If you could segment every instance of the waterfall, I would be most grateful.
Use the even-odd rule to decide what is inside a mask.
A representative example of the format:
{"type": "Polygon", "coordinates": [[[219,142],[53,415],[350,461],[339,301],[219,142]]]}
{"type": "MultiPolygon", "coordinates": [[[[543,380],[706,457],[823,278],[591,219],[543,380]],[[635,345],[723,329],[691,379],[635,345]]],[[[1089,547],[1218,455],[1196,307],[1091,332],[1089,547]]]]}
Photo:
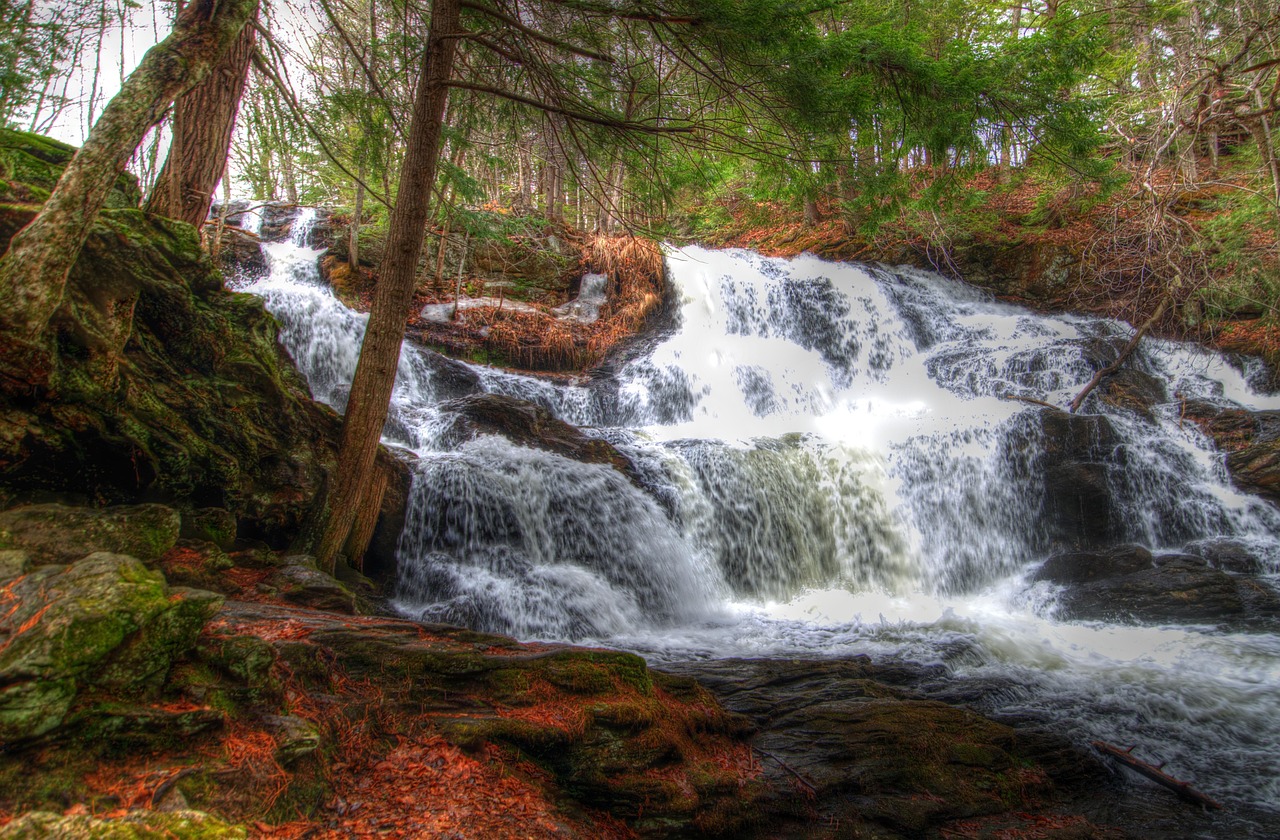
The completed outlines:
{"type": "MultiPolygon", "coordinates": [[[[1253,390],[1251,366],[1178,342],[1144,339],[1125,368],[1147,394],[1146,404],[1109,404],[1097,390],[1077,416],[1029,404],[1027,398],[1064,406],[1133,333],[1125,324],[1091,317],[1037,315],[932,273],[688,247],[668,250],[668,272],[678,294],[675,328],[647,340],[605,374],[570,384],[472,365],[473,389],[528,400],[616,446],[635,466],[631,480],[612,469],[482,436],[458,446],[430,353],[405,347],[384,438],[418,454],[394,603],[404,614],[538,639],[591,640],[661,658],[872,654],[943,664],[954,675],[1008,684],[990,708],[1046,719],[1078,736],[1157,744],[1174,769],[1222,799],[1280,807],[1280,635],[1212,625],[1136,625],[1061,620],[1054,586],[1029,581],[1026,573],[1089,526],[1108,544],[1134,542],[1172,552],[1200,540],[1229,537],[1248,547],[1263,567],[1256,585],[1274,588],[1280,580],[1280,512],[1233,487],[1214,446],[1181,414],[1183,400],[1280,409],[1280,400],[1253,390]],[[1083,488],[1068,506],[1045,477],[1056,475],[1083,488]]],[[[287,241],[264,243],[272,271],[250,286],[282,323],[281,339],[319,399],[342,411],[365,323],[320,280],[303,213],[287,241]]],[[[562,315],[589,319],[600,283],[584,279],[582,299],[562,315]]]]}

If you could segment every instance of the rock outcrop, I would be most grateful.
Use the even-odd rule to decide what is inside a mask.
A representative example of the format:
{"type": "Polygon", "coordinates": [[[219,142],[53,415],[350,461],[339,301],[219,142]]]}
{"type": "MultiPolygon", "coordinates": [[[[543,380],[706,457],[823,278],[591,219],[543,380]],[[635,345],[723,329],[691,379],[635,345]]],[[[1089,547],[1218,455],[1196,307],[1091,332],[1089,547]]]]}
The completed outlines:
{"type": "MultiPolygon", "coordinates": [[[[310,400],[306,386],[277,341],[277,325],[256,297],[226,291],[222,277],[202,250],[194,228],[137,210],[137,186],[125,179],[95,225],[69,279],[65,304],[53,322],[59,350],[53,390],[6,392],[0,400],[0,508],[45,501],[103,504],[163,502],[185,512],[214,507],[229,511],[236,519],[239,535],[282,547],[295,538],[335,461],[340,420],[334,412],[310,400]]],[[[0,162],[9,199],[30,202],[0,205],[0,248],[37,213],[40,198],[74,150],[31,135],[0,130],[0,162]]],[[[397,528],[409,474],[384,450],[378,462],[389,478],[382,530],[397,528]]],[[[380,546],[394,543],[395,536],[374,541],[380,546]]]]}

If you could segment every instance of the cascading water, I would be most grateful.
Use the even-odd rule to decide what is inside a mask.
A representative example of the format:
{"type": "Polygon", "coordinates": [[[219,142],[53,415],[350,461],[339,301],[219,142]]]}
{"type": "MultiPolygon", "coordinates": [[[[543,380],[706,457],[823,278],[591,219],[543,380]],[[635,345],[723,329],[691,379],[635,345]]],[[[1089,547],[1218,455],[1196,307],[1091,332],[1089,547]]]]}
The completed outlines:
{"type": "MultiPolygon", "coordinates": [[[[572,385],[475,367],[475,389],[527,399],[609,441],[631,457],[644,490],[607,466],[584,464],[489,437],[449,447],[449,416],[438,407],[437,370],[424,353],[406,346],[385,436],[420,456],[400,562],[399,608],[409,615],[535,638],[584,639],[639,651],[656,660],[741,655],[884,655],[946,665],[953,677],[998,682],[989,709],[1037,717],[1077,736],[1148,745],[1216,798],[1280,808],[1280,637],[1274,631],[1230,631],[1213,624],[1137,626],[1057,619],[1055,587],[1027,581],[1026,572],[1062,544],[1076,511],[1059,511],[1043,476],[1058,469],[1062,439],[1075,438],[1107,503],[1106,539],[1174,550],[1194,540],[1228,536],[1248,546],[1263,566],[1262,587],[1280,580],[1280,512],[1232,488],[1219,457],[1193,424],[1181,422],[1180,400],[1196,398],[1257,408],[1280,407],[1280,400],[1254,394],[1247,377],[1220,356],[1181,344],[1144,339],[1128,366],[1157,385],[1150,412],[1110,407],[1094,395],[1078,420],[1019,400],[1026,397],[1065,406],[1131,329],[1115,322],[1083,317],[1046,317],[997,303],[970,287],[930,274],[686,248],[669,252],[670,274],[682,297],[678,325],[634,353],[612,376],[572,385]]],[[[248,286],[282,321],[282,339],[319,398],[342,409],[366,319],[342,306],[318,278],[315,252],[296,242],[267,243],[271,273],[248,286]]]]}

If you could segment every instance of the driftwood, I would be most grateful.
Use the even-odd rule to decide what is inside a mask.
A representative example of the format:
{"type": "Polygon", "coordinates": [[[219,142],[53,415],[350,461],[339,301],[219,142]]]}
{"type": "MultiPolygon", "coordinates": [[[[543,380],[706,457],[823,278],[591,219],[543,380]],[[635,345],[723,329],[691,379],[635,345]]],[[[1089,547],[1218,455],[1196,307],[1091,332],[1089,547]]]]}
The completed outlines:
{"type": "Polygon", "coordinates": [[[1122,350],[1114,362],[1098,371],[1070,403],[1069,412],[1074,414],[1079,408],[1088,394],[1100,384],[1103,379],[1117,372],[1129,356],[1133,353],[1144,334],[1149,331],[1162,316],[1167,306],[1167,300],[1161,302],[1152,316],[1144,323],[1138,329],[1122,350]]]}
{"type": "Polygon", "coordinates": [[[1212,809],[1221,809],[1222,805],[1191,787],[1189,783],[1178,780],[1163,772],[1162,765],[1153,765],[1131,756],[1133,746],[1127,750],[1099,741],[1093,741],[1092,744],[1098,751],[1172,791],[1182,799],[1212,809]]]}

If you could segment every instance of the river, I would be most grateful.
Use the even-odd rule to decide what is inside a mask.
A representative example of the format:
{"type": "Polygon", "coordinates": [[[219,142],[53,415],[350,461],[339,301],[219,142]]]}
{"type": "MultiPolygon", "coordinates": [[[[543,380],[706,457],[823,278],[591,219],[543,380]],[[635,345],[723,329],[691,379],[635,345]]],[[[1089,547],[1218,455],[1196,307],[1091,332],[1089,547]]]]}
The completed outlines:
{"type": "MultiPolygon", "coordinates": [[[[978,703],[983,711],[1047,720],[1071,738],[1141,745],[1144,756],[1220,800],[1280,814],[1280,642],[1273,626],[1066,619],[1059,586],[1032,578],[1039,563],[1070,540],[1041,474],[1053,442],[1045,434],[1046,409],[1016,398],[1066,405],[1097,369],[1098,347],[1118,345],[1133,332],[1127,325],[1092,317],[1046,316],[1001,303],[960,282],[924,272],[685,247],[668,249],[669,277],[678,299],[670,318],[599,375],[573,385],[476,366],[482,390],[528,399],[617,446],[637,464],[642,488],[609,467],[584,464],[489,436],[454,446],[437,399],[432,365],[414,347],[405,347],[385,438],[419,455],[394,604],[406,615],[538,639],[568,640],[635,650],[654,662],[727,657],[825,657],[860,654],[939,665],[954,677],[990,686],[978,703]]],[[[1269,410],[1280,402],[1251,388],[1258,368],[1190,345],[1144,338],[1129,364],[1163,389],[1148,411],[1117,408],[1091,396],[1082,413],[1107,416],[1107,540],[1174,552],[1208,538],[1229,537],[1252,552],[1261,567],[1253,579],[1271,589],[1280,583],[1280,510],[1233,488],[1219,454],[1183,412],[1185,399],[1269,410]]],[[[264,243],[272,271],[242,283],[282,321],[281,339],[319,399],[342,410],[366,319],[342,305],[320,280],[303,213],[288,241],[264,243]]]]}

